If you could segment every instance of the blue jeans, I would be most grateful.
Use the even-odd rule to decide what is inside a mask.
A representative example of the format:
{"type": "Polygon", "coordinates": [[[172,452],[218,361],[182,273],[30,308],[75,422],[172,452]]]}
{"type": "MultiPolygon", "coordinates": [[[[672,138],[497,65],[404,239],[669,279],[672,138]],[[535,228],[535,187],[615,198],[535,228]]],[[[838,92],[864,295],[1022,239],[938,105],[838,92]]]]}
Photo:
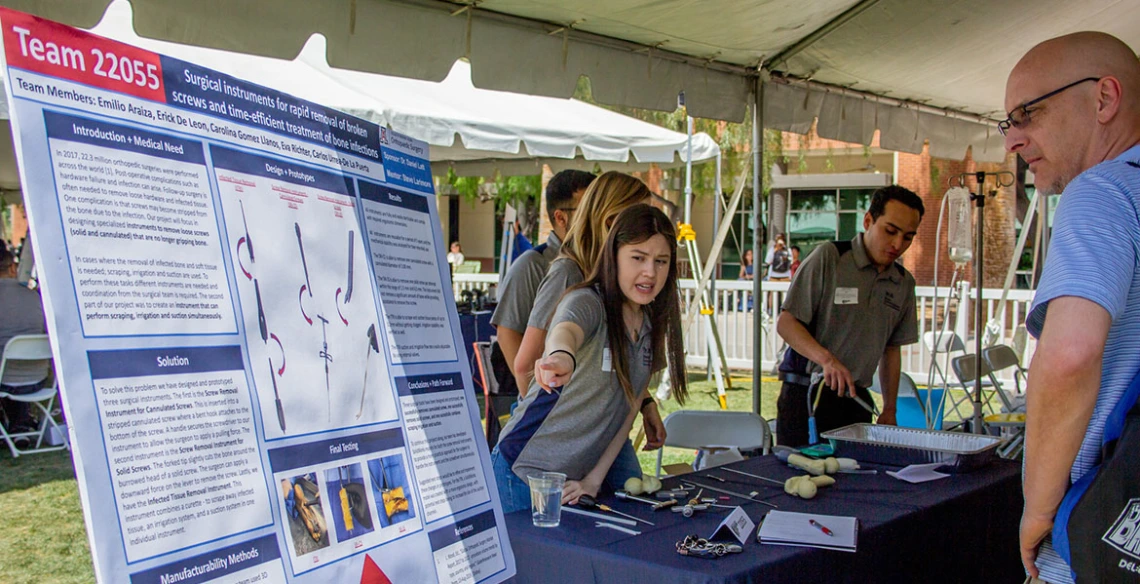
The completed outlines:
{"type": "Polygon", "coordinates": [[[643,475],[641,467],[631,441],[627,440],[622,447],[614,461],[604,481],[607,486],[615,491],[624,490],[625,482],[632,477],[641,478],[643,475]]]}
{"type": "MultiPolygon", "coordinates": [[[[511,466],[499,452],[497,446],[490,454],[503,512],[508,513],[530,508],[531,503],[529,486],[511,470],[511,466]]],[[[627,440],[612,465],[605,479],[606,486],[615,491],[624,489],[624,484],[629,478],[642,476],[642,470],[631,442],[627,440]]]]}
{"type": "Polygon", "coordinates": [[[499,452],[498,447],[495,447],[491,454],[494,475],[502,507],[504,514],[531,508],[531,502],[529,486],[511,470],[511,466],[499,452]]]}

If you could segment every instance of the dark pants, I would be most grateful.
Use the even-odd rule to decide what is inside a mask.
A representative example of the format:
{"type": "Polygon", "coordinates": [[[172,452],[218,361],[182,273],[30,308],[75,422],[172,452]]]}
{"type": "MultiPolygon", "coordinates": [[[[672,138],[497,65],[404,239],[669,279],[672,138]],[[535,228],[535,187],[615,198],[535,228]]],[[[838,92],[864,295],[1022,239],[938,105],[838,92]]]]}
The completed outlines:
{"type": "MultiPolygon", "coordinates": [[[[794,447],[809,445],[808,422],[807,386],[783,382],[777,405],[777,444],[794,447]]],[[[839,397],[835,391],[824,387],[815,414],[816,426],[819,434],[831,430],[852,424],[872,422],[872,414],[862,407],[853,399],[846,397],[839,397]]],[[[866,388],[859,388],[856,394],[868,404],[873,404],[870,394],[866,388]]]]}
{"type": "MultiPolygon", "coordinates": [[[[5,426],[9,433],[33,431],[37,430],[37,424],[31,413],[31,404],[7,399],[0,399],[2,403],[5,426]]],[[[17,386],[0,385],[0,391],[16,395],[26,395],[38,391],[44,387],[43,382],[29,385],[17,386]]]]}

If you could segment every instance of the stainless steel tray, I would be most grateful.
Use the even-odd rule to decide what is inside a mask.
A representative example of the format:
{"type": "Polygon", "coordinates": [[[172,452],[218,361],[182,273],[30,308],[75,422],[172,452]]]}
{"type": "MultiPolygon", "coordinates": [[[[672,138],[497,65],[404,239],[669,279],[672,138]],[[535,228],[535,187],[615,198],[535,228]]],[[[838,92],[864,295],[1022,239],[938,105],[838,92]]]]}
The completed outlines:
{"type": "Polygon", "coordinates": [[[902,466],[927,463],[942,462],[953,472],[967,472],[984,466],[993,460],[1001,440],[993,436],[865,424],[851,425],[823,433],[821,437],[832,441],[838,456],[850,457],[863,462],[902,466]]]}

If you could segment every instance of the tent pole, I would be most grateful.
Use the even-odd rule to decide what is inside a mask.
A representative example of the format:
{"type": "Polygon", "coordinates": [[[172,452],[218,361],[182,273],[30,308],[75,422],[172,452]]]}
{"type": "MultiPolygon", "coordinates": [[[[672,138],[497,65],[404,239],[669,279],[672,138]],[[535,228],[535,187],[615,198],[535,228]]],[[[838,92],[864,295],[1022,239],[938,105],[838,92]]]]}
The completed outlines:
{"type": "MultiPolygon", "coordinates": [[[[715,172],[714,224],[719,231],[721,221],[721,204],[722,194],[721,189],[722,185],[721,180],[721,153],[718,149],[715,160],[716,167],[715,172]]],[[[716,281],[721,276],[719,255],[713,273],[709,281],[709,296],[712,301],[715,319],[716,309],[718,303],[716,299],[716,281]]],[[[707,377],[711,382],[714,356],[709,350],[707,369],[707,377]]],[[[731,223],[731,217],[726,219],[731,223]]]]}
{"type": "Polygon", "coordinates": [[[684,193],[684,223],[688,225],[692,224],[691,214],[692,200],[692,155],[693,117],[686,115],[687,147],[685,188],[684,193]]]}
{"type": "Polygon", "coordinates": [[[762,212],[761,199],[763,174],[762,167],[762,140],[764,121],[763,111],[764,99],[763,74],[755,78],[756,87],[753,93],[752,148],[753,178],[752,182],[753,192],[752,211],[753,289],[753,413],[761,414],[762,383],[761,376],[763,369],[762,359],[763,335],[761,305],[761,281],[760,274],[756,267],[756,260],[761,241],[762,212]]]}

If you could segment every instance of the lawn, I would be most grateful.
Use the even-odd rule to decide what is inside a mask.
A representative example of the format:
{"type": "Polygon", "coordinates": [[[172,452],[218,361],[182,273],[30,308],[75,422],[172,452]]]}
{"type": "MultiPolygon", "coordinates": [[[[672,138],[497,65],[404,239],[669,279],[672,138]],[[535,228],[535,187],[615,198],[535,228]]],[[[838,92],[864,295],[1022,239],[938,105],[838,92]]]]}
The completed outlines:
{"type": "Polygon", "coordinates": [[[58,583],[89,583],[95,580],[74,471],[69,452],[61,451],[12,458],[5,446],[0,458],[0,511],[5,520],[6,528],[0,531],[0,579],[11,584],[58,583]]]}
{"type": "MultiPolygon", "coordinates": [[[[7,584],[70,583],[86,583],[94,580],[90,554],[74,471],[69,453],[65,451],[25,456],[14,460],[4,447],[0,453],[0,510],[8,526],[0,532],[0,578],[7,584]]],[[[719,408],[714,382],[706,381],[704,373],[690,373],[690,397],[686,404],[687,409],[714,410],[719,408]]],[[[727,391],[728,409],[736,411],[752,411],[751,377],[733,377],[734,388],[727,391]]],[[[765,378],[762,389],[761,415],[768,420],[775,418],[779,383],[765,378]]],[[[663,457],[664,464],[692,462],[693,452],[681,449],[666,448],[663,457]]],[[[639,452],[639,458],[646,473],[653,473],[656,462],[656,452],[639,452]]],[[[680,408],[674,400],[661,403],[662,418],[680,408]]],[[[634,435],[641,423],[635,422],[634,435]]]]}

